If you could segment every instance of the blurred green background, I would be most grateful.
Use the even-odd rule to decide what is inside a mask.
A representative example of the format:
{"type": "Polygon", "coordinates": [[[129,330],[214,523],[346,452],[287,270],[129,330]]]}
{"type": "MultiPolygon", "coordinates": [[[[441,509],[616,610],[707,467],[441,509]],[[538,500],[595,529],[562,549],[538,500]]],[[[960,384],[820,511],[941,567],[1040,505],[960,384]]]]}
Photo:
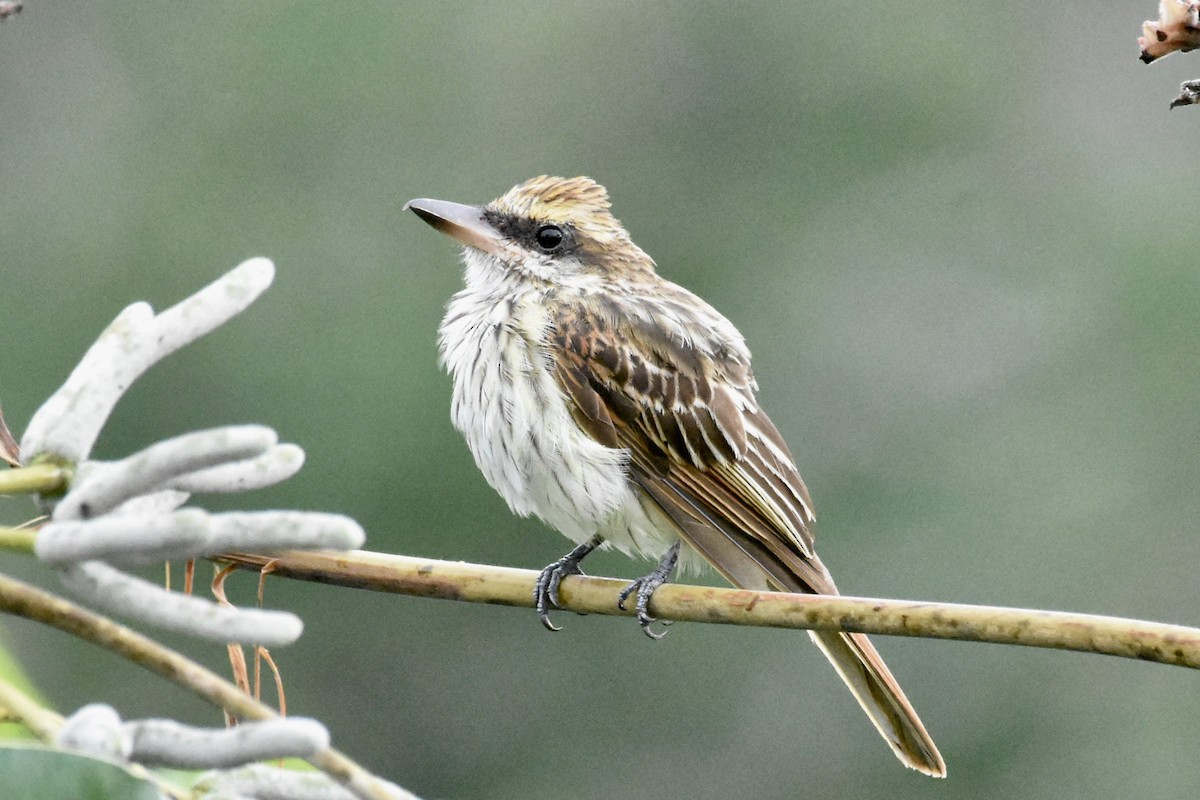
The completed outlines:
{"type": "MultiPolygon", "coordinates": [[[[17,434],[119,308],[139,298],[165,308],[249,256],[269,255],[280,269],[274,286],[246,315],[152,370],[122,401],[96,448],[100,457],[119,457],[164,436],[222,423],[263,421],[308,451],[307,468],[289,483],[224,505],[339,511],[360,520],[374,550],[538,568],[565,551],[566,541],[536,521],[515,519],[482,479],[448,420],[449,382],[436,365],[435,333],[445,302],[461,283],[455,246],[400,209],[413,196],[484,202],[536,173],[588,174],[609,187],[617,214],[666,275],[709,299],[740,327],[754,350],[764,405],[790,442],[817,502],[819,550],[846,593],[1068,609],[1200,623],[1200,335],[1200,276],[1195,259],[1196,109],[1166,110],[1180,79],[1200,76],[1200,59],[1180,55],[1146,68],[1135,41],[1155,2],[1025,4],[442,3],[99,3],[32,0],[0,29],[0,311],[6,328],[0,400],[17,434]]],[[[1094,656],[963,643],[891,639],[878,642],[949,761],[950,780],[935,783],[900,768],[807,637],[794,632],[680,625],[655,645],[629,621],[563,615],[564,632],[548,635],[529,612],[272,582],[267,601],[303,614],[307,635],[277,656],[285,673],[290,711],[325,719],[341,748],[425,798],[626,797],[903,798],[1192,796],[1200,785],[1200,702],[1194,673],[1094,656]]],[[[115,658],[19,620],[3,619],[2,636],[60,711],[102,699],[123,713],[219,722],[210,708],[115,658]]],[[[30,560],[0,554],[0,569],[54,587],[54,576],[30,560]]],[[[602,553],[590,571],[633,578],[648,565],[602,553]]],[[[221,649],[166,639],[219,669],[221,649]]],[[[25,501],[0,505],[10,524],[33,514],[25,501]]]]}

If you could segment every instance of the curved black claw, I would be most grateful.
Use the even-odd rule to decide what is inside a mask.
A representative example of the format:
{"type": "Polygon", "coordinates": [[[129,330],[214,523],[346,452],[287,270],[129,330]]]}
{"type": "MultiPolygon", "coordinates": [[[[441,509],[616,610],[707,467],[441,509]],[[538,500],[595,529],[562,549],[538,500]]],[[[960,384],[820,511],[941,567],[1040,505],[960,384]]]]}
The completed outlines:
{"type": "Polygon", "coordinates": [[[579,563],[603,541],[597,536],[579,545],[566,555],[544,568],[539,575],[535,585],[534,594],[535,607],[539,618],[544,627],[551,631],[557,631],[561,629],[550,621],[549,612],[552,608],[559,608],[559,588],[565,576],[583,574],[579,563]]]}
{"type": "MultiPolygon", "coordinates": [[[[626,602],[630,596],[636,594],[635,610],[638,621],[644,633],[651,638],[656,640],[664,637],[667,631],[655,632],[651,626],[658,620],[649,614],[648,605],[653,594],[660,586],[668,581],[677,563],[681,543],[676,542],[667,552],[653,570],[647,575],[633,581],[625,587],[619,596],[618,608],[626,610],[626,602]]],[[[664,621],[663,625],[669,625],[671,621],[664,621]]]]}

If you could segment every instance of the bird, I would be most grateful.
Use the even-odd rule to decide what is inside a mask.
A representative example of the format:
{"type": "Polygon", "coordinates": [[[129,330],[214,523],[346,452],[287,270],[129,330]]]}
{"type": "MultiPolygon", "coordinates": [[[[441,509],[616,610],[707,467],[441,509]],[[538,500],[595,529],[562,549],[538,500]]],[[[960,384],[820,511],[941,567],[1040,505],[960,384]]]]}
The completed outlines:
{"type": "MultiPolygon", "coordinates": [[[[441,362],[452,378],[451,422],[464,438],[484,477],[519,517],[535,516],[576,543],[571,551],[541,571],[533,599],[543,626],[557,631],[548,613],[559,605],[559,586],[566,575],[581,574],[582,559],[601,545],[658,561],[651,573],[630,583],[619,598],[622,609],[632,597],[641,629],[658,639],[648,607],[654,591],[676,572],[709,565],[737,588],[837,595],[834,580],[814,550],[813,503],[784,439],[760,406],[748,348],[736,326],[699,296],[659,275],[655,264],[612,213],[608,190],[590,178],[541,175],[517,185],[493,202],[477,206],[419,197],[406,204],[420,219],[463,244],[464,288],[451,297],[437,335],[441,362]]],[[[929,776],[945,777],[946,765],[929,733],[870,640],[863,633],[809,632],[901,763],[929,776]]]]}

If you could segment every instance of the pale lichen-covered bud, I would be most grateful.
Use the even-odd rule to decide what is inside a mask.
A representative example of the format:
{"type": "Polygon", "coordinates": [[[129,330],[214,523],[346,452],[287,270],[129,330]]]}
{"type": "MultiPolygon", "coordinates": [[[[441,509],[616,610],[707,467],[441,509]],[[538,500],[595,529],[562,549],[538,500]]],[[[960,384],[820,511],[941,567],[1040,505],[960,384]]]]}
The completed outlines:
{"type": "Polygon", "coordinates": [[[275,265],[263,257],[247,261],[183,301],[157,315],[146,302],[129,305],[100,336],[62,386],[38,409],[26,430],[21,443],[22,461],[28,463],[47,453],[75,464],[86,459],[103,425],[119,398],[148,368],[181,347],[209,333],[248,307],[273,282],[275,265]]]}
{"type": "Polygon", "coordinates": [[[228,768],[258,761],[291,757],[306,758],[329,746],[329,734],[322,724],[312,719],[291,717],[262,721],[244,722],[232,728],[222,729],[200,728],[165,719],[147,719],[125,723],[125,728],[132,742],[132,758],[141,763],[188,769],[228,768]]]}
{"type": "Polygon", "coordinates": [[[296,615],[286,612],[217,605],[195,596],[166,591],[159,586],[121,571],[101,561],[94,560],[68,564],[60,572],[61,581],[73,592],[95,606],[167,630],[175,631],[210,641],[229,643],[256,644],[271,647],[287,645],[299,638],[303,630],[303,623],[296,615]]]}
{"type": "Polygon", "coordinates": [[[91,754],[124,761],[128,760],[133,750],[133,740],[115,709],[107,704],[93,703],[82,707],[64,720],[63,726],[56,738],[56,744],[61,747],[91,754]]]}

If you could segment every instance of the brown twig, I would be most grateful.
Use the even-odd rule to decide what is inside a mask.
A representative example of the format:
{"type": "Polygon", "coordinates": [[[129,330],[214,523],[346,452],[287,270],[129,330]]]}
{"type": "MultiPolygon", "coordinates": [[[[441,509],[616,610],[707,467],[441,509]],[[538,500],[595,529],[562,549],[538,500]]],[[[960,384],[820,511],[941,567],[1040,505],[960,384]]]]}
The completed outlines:
{"type": "Polygon", "coordinates": [[[0,409],[0,460],[15,468],[20,466],[20,450],[19,445],[11,433],[4,419],[2,411],[0,409]]]}
{"type": "MultiPolygon", "coordinates": [[[[654,616],[667,620],[840,631],[998,643],[1096,653],[1200,669],[1200,629],[1146,621],[1067,612],[886,599],[792,594],[671,584],[656,590],[649,609],[654,616]]],[[[525,607],[532,607],[536,571],[364,552],[326,553],[297,551],[268,557],[242,553],[226,554],[221,559],[250,570],[271,563],[273,574],[285,577],[424,597],[525,607]]],[[[627,581],[587,576],[570,576],[563,581],[560,592],[563,609],[586,614],[632,615],[634,611],[619,611],[616,600],[627,581]]]]}

